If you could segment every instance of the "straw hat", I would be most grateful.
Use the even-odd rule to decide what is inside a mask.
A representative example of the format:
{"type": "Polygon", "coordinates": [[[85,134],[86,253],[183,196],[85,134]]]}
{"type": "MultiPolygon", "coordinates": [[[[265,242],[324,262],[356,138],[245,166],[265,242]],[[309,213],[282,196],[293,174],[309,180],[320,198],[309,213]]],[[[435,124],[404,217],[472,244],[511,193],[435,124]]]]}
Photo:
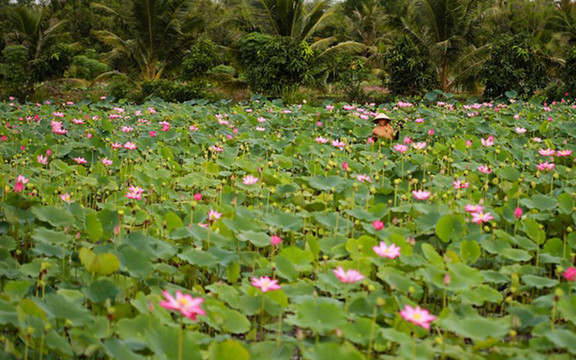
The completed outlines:
{"type": "Polygon", "coordinates": [[[373,122],[373,123],[377,124],[380,120],[387,120],[392,121],[392,119],[390,117],[383,113],[379,113],[374,117],[373,122]]]}

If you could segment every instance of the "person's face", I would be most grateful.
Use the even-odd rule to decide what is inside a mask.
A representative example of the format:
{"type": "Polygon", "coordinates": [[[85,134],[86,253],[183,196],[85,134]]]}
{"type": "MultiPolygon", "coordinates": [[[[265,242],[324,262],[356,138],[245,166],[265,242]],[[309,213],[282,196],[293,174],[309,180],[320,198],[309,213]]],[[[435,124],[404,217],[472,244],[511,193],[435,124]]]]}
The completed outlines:
{"type": "Polygon", "coordinates": [[[389,122],[386,120],[383,119],[379,120],[379,126],[384,126],[389,122]]]}

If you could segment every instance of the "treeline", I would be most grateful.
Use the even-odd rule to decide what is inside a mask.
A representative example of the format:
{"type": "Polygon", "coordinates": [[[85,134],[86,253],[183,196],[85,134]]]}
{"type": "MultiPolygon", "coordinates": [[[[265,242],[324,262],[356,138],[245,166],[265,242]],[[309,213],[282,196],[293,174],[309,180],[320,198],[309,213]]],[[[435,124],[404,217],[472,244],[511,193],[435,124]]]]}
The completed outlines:
{"type": "Polygon", "coordinates": [[[240,98],[259,93],[292,101],[329,96],[346,100],[386,100],[396,96],[419,96],[433,89],[493,99],[512,91],[521,96],[538,93],[552,100],[576,92],[576,5],[570,0],[350,0],[334,3],[324,0],[57,0],[42,2],[0,0],[0,96],[14,96],[24,101],[58,97],[74,100],[88,96],[112,96],[137,101],[150,97],[160,97],[171,102],[200,98],[240,98]]]}

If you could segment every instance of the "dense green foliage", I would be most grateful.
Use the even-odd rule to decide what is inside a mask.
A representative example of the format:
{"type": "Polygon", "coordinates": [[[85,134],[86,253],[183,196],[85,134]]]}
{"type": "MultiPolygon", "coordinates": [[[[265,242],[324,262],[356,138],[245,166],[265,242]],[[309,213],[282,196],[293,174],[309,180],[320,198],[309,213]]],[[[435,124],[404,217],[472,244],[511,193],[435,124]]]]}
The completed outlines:
{"type": "MultiPolygon", "coordinates": [[[[205,83],[201,96],[246,99],[253,93],[289,98],[298,93],[322,98],[377,99],[385,95],[421,95],[431,88],[489,99],[511,90],[528,97],[538,93],[556,100],[573,87],[571,74],[568,48],[576,43],[576,5],[573,1],[525,0],[349,0],[342,2],[290,0],[264,0],[219,2],[212,0],[53,0],[43,2],[21,1],[0,7],[0,54],[8,46],[25,46],[29,57],[22,63],[27,76],[7,74],[8,68],[14,65],[10,50],[0,58],[3,70],[0,80],[0,95],[39,101],[48,94],[39,89],[49,87],[55,96],[66,100],[67,95],[91,97],[109,85],[111,91],[117,88],[110,79],[122,72],[140,90],[140,82],[164,79],[205,83]]],[[[16,66],[14,72],[23,71],[16,66]]]]}

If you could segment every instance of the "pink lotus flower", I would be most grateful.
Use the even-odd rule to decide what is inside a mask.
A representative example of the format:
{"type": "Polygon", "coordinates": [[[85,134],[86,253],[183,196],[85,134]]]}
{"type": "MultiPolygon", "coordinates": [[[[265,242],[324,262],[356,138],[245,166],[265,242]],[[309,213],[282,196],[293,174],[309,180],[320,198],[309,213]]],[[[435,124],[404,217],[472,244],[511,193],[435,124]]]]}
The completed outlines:
{"type": "Polygon", "coordinates": [[[408,147],[406,145],[400,144],[395,144],[393,148],[394,150],[403,154],[408,150],[408,147]]]}
{"type": "Polygon", "coordinates": [[[277,246],[282,243],[282,239],[279,237],[281,236],[273,235],[270,240],[270,244],[273,246],[277,246]]]}
{"type": "Polygon", "coordinates": [[[542,141],[541,138],[537,137],[534,137],[532,140],[535,142],[540,143],[542,141]]]}
{"type": "Polygon", "coordinates": [[[566,269],[562,274],[567,281],[576,281],[576,267],[570,267],[566,269]]]}
{"type": "Polygon", "coordinates": [[[48,160],[47,156],[38,155],[37,160],[38,163],[46,165],[48,164],[48,160]]]}
{"type": "Polygon", "coordinates": [[[572,154],[572,150],[561,150],[556,153],[556,156],[561,157],[567,157],[571,155],[572,154]]]}
{"type": "Polygon", "coordinates": [[[370,177],[364,174],[360,174],[356,176],[357,180],[361,182],[362,183],[366,182],[371,183],[372,181],[370,177]]]}
{"type": "Polygon", "coordinates": [[[248,175],[243,178],[243,184],[248,185],[252,185],[257,183],[259,179],[258,178],[251,175],[248,175]]]}
{"type": "Polygon", "coordinates": [[[128,133],[129,133],[134,131],[134,127],[128,126],[122,126],[121,128],[121,132],[128,133]]]}
{"type": "Polygon", "coordinates": [[[197,193],[193,195],[194,200],[196,201],[200,201],[202,200],[202,196],[201,193],[197,193]]]}
{"type": "Polygon", "coordinates": [[[467,140],[465,144],[466,144],[466,147],[471,147],[472,145],[472,141],[471,140],[467,140]]]}
{"type": "Polygon", "coordinates": [[[414,149],[420,150],[425,148],[426,146],[426,142],[416,142],[418,143],[413,143],[412,146],[414,149]]]}
{"type": "Polygon", "coordinates": [[[543,156],[554,156],[556,152],[555,151],[555,150],[549,148],[547,149],[541,149],[539,150],[539,154],[543,156]]]}
{"type": "Polygon", "coordinates": [[[515,130],[518,134],[522,134],[526,132],[527,130],[527,129],[520,127],[516,127],[515,130]]]}
{"type": "Polygon", "coordinates": [[[263,123],[267,121],[266,120],[264,117],[258,117],[257,120],[259,123],[263,123]]]}
{"type": "Polygon", "coordinates": [[[251,278],[252,282],[251,285],[256,287],[258,288],[263,292],[265,292],[277,290],[281,289],[281,285],[278,285],[278,280],[275,279],[273,280],[266,276],[262,276],[259,278],[251,278]]]}
{"type": "Polygon", "coordinates": [[[70,194],[68,193],[64,193],[66,194],[61,194],[60,197],[62,200],[63,201],[69,204],[72,202],[71,199],[70,194]]]}
{"type": "Polygon", "coordinates": [[[150,131],[149,134],[151,137],[156,137],[157,134],[156,131],[150,131]]]}
{"type": "Polygon", "coordinates": [[[131,142],[127,142],[123,145],[125,146],[123,147],[129,150],[135,150],[137,147],[137,145],[131,142]]]}
{"type": "Polygon", "coordinates": [[[431,193],[429,191],[419,190],[415,190],[413,191],[412,191],[414,198],[418,200],[426,200],[430,197],[431,193]]]}
{"type": "Polygon", "coordinates": [[[331,143],[331,145],[340,149],[341,151],[345,146],[346,144],[344,142],[337,140],[333,140],[331,143]]]}
{"type": "Polygon", "coordinates": [[[454,189],[464,189],[469,187],[469,183],[467,182],[462,182],[458,179],[453,182],[454,189]]]}
{"type": "Polygon", "coordinates": [[[204,315],[206,314],[201,305],[205,300],[202,298],[194,298],[189,294],[183,295],[178,289],[176,292],[176,298],[173,298],[167,291],[162,291],[163,295],[168,300],[160,302],[160,306],[168,310],[174,310],[180,312],[184,316],[190,319],[195,321],[197,319],[197,315],[204,315]]]}
{"type": "Polygon", "coordinates": [[[435,132],[435,130],[434,129],[430,129],[428,132],[429,137],[430,136],[433,136],[435,132]]]}
{"type": "Polygon", "coordinates": [[[264,127],[256,127],[256,129],[255,127],[256,131],[262,132],[266,130],[264,127]]]}
{"type": "Polygon", "coordinates": [[[484,207],[480,205],[475,205],[467,204],[465,207],[465,211],[471,213],[478,213],[483,211],[484,207]]]}
{"type": "Polygon", "coordinates": [[[170,129],[170,123],[166,121],[161,121],[163,122],[159,122],[159,125],[162,125],[162,129],[161,130],[165,132],[169,131],[170,129]]]}
{"type": "Polygon", "coordinates": [[[368,145],[369,144],[373,144],[375,142],[373,138],[371,137],[370,136],[367,140],[368,145]]]}
{"type": "Polygon", "coordinates": [[[118,143],[112,143],[111,146],[113,149],[118,149],[122,148],[122,144],[118,143]]]}
{"type": "Polygon", "coordinates": [[[24,189],[24,185],[28,183],[30,181],[27,178],[19,174],[14,185],[14,192],[16,193],[20,192],[24,189]]]}
{"type": "Polygon", "coordinates": [[[516,219],[520,219],[522,217],[523,213],[523,212],[522,208],[518,207],[514,210],[514,216],[516,219]]]}
{"type": "Polygon", "coordinates": [[[374,230],[378,231],[383,229],[384,227],[384,223],[382,221],[378,220],[377,220],[373,222],[372,225],[374,229],[374,230]]]}
{"type": "Polygon", "coordinates": [[[417,118],[416,120],[415,118],[415,123],[423,123],[424,121],[424,119],[422,118],[417,118]]]}
{"type": "Polygon", "coordinates": [[[210,210],[208,214],[208,220],[212,222],[214,222],[218,220],[222,215],[223,214],[218,212],[211,209],[210,210]]]}
{"type": "Polygon", "coordinates": [[[350,270],[344,271],[344,270],[341,266],[333,270],[334,273],[339,280],[343,283],[353,283],[361,281],[366,277],[359,272],[355,270],[350,270]]]}
{"type": "Polygon", "coordinates": [[[494,145],[494,138],[493,136],[489,136],[487,139],[483,139],[482,137],[481,141],[482,145],[486,147],[489,147],[494,145]]]}
{"type": "Polygon", "coordinates": [[[472,213],[473,219],[472,217],[472,222],[474,222],[480,225],[481,224],[484,222],[488,222],[494,219],[492,215],[488,212],[489,213],[478,212],[474,212],[476,213],[472,213]]]}
{"type": "Polygon", "coordinates": [[[393,259],[399,256],[400,256],[400,254],[401,248],[393,244],[389,245],[391,246],[387,246],[384,242],[380,242],[378,246],[376,246],[372,247],[373,251],[378,255],[381,257],[385,257],[388,258],[393,259]]]}
{"type": "Polygon", "coordinates": [[[328,142],[329,140],[320,136],[315,138],[315,142],[319,143],[320,144],[324,144],[328,142]]]}
{"type": "Polygon", "coordinates": [[[224,151],[223,147],[219,147],[219,146],[214,145],[209,148],[209,149],[214,152],[219,153],[224,151]]]}
{"type": "Polygon", "coordinates": [[[404,309],[399,312],[402,318],[416,325],[426,329],[430,329],[430,323],[436,319],[436,316],[430,315],[428,310],[422,309],[418,306],[414,308],[407,304],[404,309]]]}
{"type": "Polygon", "coordinates": [[[112,165],[113,163],[113,161],[105,157],[101,160],[103,165],[107,167],[112,165]]]}
{"type": "Polygon", "coordinates": [[[486,165],[481,165],[483,166],[479,166],[478,169],[481,173],[487,174],[491,174],[492,172],[492,170],[486,165]]]}
{"type": "Polygon", "coordinates": [[[544,162],[537,164],[537,166],[538,170],[543,171],[550,171],[554,170],[555,166],[555,164],[554,163],[544,162]]]}
{"type": "Polygon", "coordinates": [[[136,186],[130,186],[126,195],[124,196],[127,198],[135,200],[141,200],[142,198],[142,194],[143,194],[145,190],[136,186]]]}
{"type": "Polygon", "coordinates": [[[347,171],[349,167],[347,162],[343,162],[345,163],[342,163],[342,169],[345,171],[347,171]]]}
{"type": "Polygon", "coordinates": [[[85,158],[81,157],[77,157],[72,160],[77,161],[75,162],[79,164],[83,164],[87,163],[87,160],[85,158]]]}
{"type": "Polygon", "coordinates": [[[411,144],[412,142],[412,141],[409,137],[405,137],[403,141],[405,145],[406,144],[411,144]]]}

